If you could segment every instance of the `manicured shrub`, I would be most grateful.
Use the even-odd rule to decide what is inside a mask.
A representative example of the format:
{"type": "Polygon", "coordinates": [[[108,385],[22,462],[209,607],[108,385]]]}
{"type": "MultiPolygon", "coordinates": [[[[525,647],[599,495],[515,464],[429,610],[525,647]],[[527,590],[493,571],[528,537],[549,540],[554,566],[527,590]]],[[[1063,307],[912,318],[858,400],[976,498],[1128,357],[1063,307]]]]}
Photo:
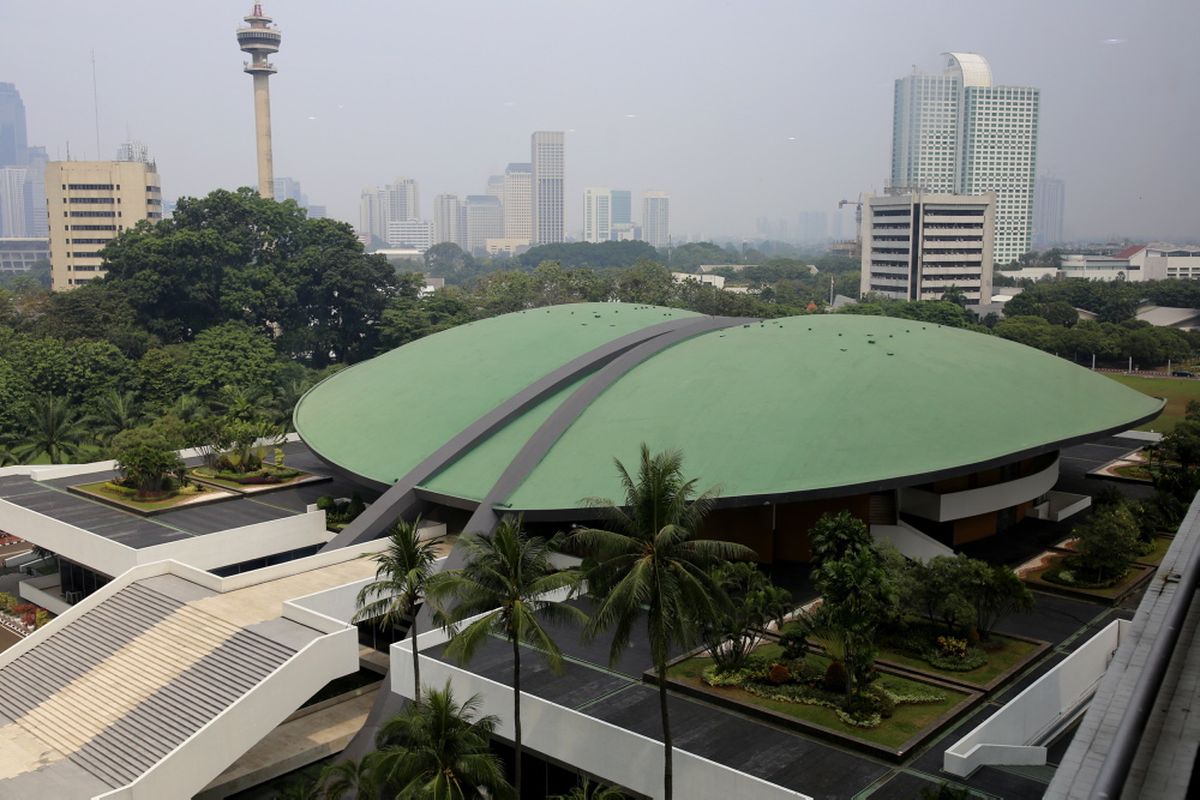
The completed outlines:
{"type": "Polygon", "coordinates": [[[839,660],[832,660],[824,673],[823,686],[828,691],[842,693],[848,692],[848,675],[844,664],[839,660]]]}
{"type": "Polygon", "coordinates": [[[793,678],[791,672],[786,665],[775,663],[770,666],[768,671],[767,680],[774,685],[780,685],[789,681],[793,678]]]}

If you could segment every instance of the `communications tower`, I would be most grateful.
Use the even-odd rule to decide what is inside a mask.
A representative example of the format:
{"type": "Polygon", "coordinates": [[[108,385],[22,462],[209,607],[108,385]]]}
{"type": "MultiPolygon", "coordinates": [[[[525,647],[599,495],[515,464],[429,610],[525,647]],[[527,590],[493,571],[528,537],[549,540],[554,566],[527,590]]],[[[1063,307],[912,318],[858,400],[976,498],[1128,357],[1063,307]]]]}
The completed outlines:
{"type": "Polygon", "coordinates": [[[246,26],[237,29],[237,39],[241,50],[250,55],[251,60],[245,63],[244,70],[253,76],[258,179],[260,195],[265,198],[274,198],[269,86],[268,81],[270,76],[277,71],[267,58],[278,51],[281,43],[281,32],[271,24],[273,19],[265,15],[261,3],[255,3],[249,15],[244,18],[246,26]]]}

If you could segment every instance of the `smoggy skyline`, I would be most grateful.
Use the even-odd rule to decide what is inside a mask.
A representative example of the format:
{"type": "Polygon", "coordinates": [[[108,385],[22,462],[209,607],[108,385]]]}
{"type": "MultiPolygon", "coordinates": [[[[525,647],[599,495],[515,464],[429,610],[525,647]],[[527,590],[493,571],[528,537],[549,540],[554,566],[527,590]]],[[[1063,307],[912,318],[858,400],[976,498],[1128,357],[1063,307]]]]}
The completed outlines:
{"type": "MultiPolygon", "coordinates": [[[[356,223],[360,189],[406,175],[419,181],[424,217],[437,193],[476,194],[511,161],[527,161],[532,130],[567,131],[567,231],[578,234],[584,186],[668,191],[674,235],[751,235],[758,216],[794,223],[799,211],[835,211],[837,200],[882,188],[890,170],[893,80],[913,70],[939,71],[944,50],[977,51],[990,61],[996,84],[1033,85],[1042,91],[1038,172],[1063,178],[1067,185],[1067,237],[1199,239],[1200,161],[1193,144],[1200,136],[1200,70],[1191,54],[1200,8],[1186,2],[1091,0],[1058,2],[855,4],[770,1],[722,2],[367,2],[339,5],[303,0],[265,3],[284,36],[271,85],[276,177],[291,176],[332,216],[356,223]]],[[[6,43],[0,54],[0,81],[15,82],[26,104],[30,144],[45,144],[52,159],[97,157],[90,53],[96,52],[101,158],[109,159],[126,137],[146,141],[159,165],[167,198],[255,183],[252,92],[233,33],[251,4],[236,0],[184,5],[125,0],[104,4],[9,0],[0,10],[6,43]]]]}

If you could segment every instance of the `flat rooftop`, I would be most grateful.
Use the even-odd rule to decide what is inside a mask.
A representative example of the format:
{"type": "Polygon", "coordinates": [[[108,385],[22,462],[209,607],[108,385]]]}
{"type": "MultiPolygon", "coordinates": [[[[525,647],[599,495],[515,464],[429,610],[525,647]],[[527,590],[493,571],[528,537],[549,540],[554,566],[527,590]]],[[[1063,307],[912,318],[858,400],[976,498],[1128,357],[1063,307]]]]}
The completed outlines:
{"type": "MultiPolygon", "coordinates": [[[[322,495],[342,497],[358,492],[368,503],[378,493],[339,478],[265,493],[169,511],[152,517],[146,517],[71,493],[67,487],[110,479],[113,474],[110,469],[97,472],[52,480],[36,481],[26,476],[0,477],[0,498],[134,549],[138,549],[301,514],[322,495]]],[[[301,443],[287,443],[283,448],[289,466],[324,475],[330,475],[329,468],[301,443]]],[[[199,464],[199,459],[187,459],[189,466],[199,464]]]]}

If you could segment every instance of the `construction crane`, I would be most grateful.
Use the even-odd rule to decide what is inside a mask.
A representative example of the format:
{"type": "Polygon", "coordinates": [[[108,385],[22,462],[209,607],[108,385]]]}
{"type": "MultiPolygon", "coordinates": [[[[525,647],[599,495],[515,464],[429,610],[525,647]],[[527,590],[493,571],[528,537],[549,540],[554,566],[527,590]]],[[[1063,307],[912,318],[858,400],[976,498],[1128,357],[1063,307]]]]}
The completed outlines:
{"type": "Polygon", "coordinates": [[[847,205],[851,205],[855,206],[855,235],[856,251],[855,255],[861,254],[862,250],[862,225],[863,195],[860,193],[856,201],[843,199],[838,202],[838,209],[840,210],[847,205]]]}

